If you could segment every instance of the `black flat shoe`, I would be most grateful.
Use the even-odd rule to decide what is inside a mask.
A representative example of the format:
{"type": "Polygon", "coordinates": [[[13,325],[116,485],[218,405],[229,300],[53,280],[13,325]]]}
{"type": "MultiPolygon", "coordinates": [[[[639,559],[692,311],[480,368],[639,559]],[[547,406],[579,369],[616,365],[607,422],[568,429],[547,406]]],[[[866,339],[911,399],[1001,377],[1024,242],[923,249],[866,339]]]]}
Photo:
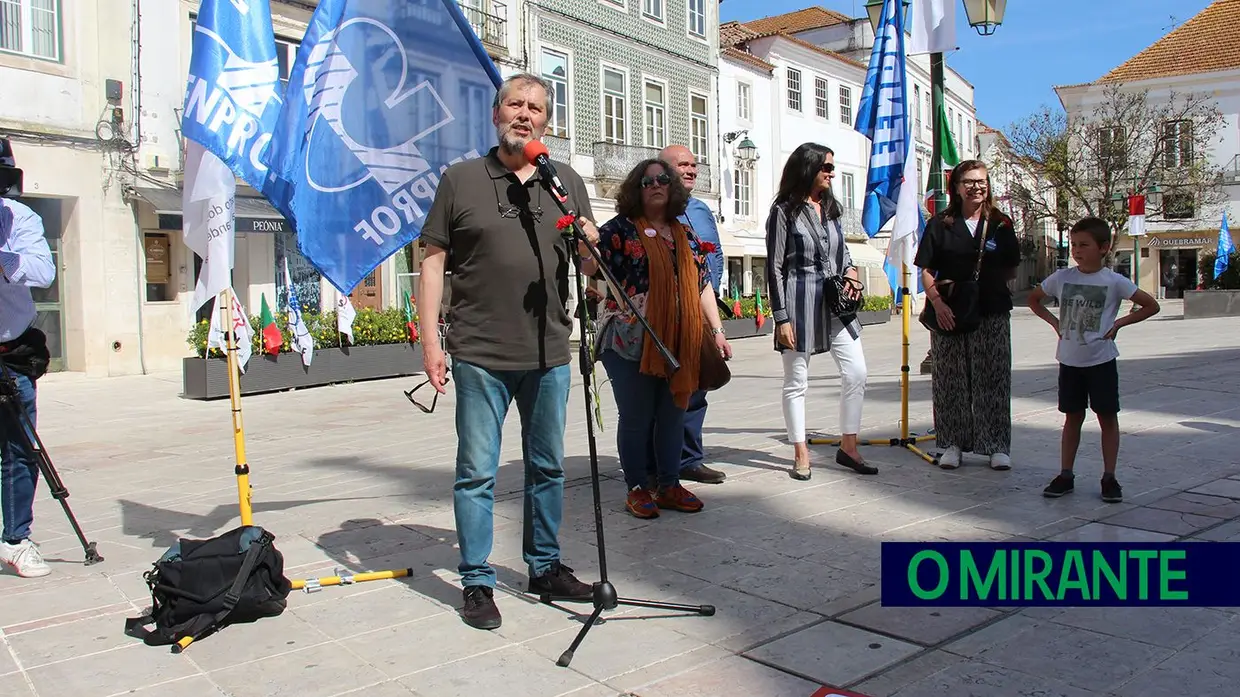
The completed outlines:
{"type": "Polygon", "coordinates": [[[856,460],[850,456],[841,449],[838,449],[836,455],[836,463],[849,468],[860,474],[873,475],[879,473],[877,468],[856,460]]]}

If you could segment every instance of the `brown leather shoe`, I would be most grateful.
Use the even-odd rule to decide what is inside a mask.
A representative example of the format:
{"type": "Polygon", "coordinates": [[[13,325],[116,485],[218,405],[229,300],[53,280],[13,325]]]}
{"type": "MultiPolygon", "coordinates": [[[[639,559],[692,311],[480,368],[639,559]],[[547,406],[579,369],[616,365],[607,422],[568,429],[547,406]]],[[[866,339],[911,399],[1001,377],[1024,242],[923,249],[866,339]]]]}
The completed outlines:
{"type": "Polygon", "coordinates": [[[684,480],[689,480],[703,483],[714,484],[721,483],[726,480],[726,475],[724,472],[710,468],[702,463],[698,465],[681,469],[679,473],[679,477],[684,480]]]}

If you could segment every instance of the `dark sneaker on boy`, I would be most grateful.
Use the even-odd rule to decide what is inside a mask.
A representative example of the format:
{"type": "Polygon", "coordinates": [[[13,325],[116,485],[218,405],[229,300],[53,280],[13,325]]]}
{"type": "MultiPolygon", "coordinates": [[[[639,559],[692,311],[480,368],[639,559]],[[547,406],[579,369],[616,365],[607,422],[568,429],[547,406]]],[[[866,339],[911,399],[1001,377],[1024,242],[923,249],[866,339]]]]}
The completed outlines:
{"type": "Polygon", "coordinates": [[[1114,475],[1103,475],[1101,482],[1101,497],[1104,502],[1111,503],[1117,503],[1122,502],[1123,498],[1122,493],[1122,488],[1118,482],[1114,475]]]}
{"type": "Polygon", "coordinates": [[[499,628],[501,624],[501,616],[493,597],[494,590],[486,586],[468,586],[463,589],[464,605],[462,612],[462,618],[467,625],[478,629],[491,630],[499,628]]]}
{"type": "Polygon", "coordinates": [[[1044,497],[1053,498],[1057,498],[1074,491],[1074,476],[1069,474],[1061,473],[1044,489],[1043,493],[1044,497]]]}

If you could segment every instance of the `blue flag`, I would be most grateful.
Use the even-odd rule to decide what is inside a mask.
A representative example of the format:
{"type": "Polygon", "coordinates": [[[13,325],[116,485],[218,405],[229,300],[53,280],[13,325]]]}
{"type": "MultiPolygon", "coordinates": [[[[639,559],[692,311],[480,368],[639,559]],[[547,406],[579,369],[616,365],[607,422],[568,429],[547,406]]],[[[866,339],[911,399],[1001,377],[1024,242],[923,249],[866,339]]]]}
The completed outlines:
{"type": "Polygon", "coordinates": [[[1229,265],[1230,255],[1236,250],[1230,234],[1226,213],[1224,213],[1221,227],[1218,238],[1216,256],[1214,267],[1214,274],[1213,278],[1216,279],[1226,271],[1229,265]]]}
{"type": "Polygon", "coordinates": [[[192,50],[181,129],[184,137],[198,143],[221,160],[239,177],[256,190],[265,193],[270,185],[268,169],[261,156],[269,146],[281,106],[278,65],[269,0],[202,0],[192,38],[192,50]]]}
{"type": "Polygon", "coordinates": [[[883,6],[854,128],[872,142],[862,215],[862,225],[868,236],[874,237],[896,212],[909,146],[909,112],[906,106],[906,76],[904,15],[900,0],[885,0],[883,6]]]}
{"type": "Polygon", "coordinates": [[[287,186],[269,199],[295,225],[300,252],[344,295],[384,260],[417,238],[443,172],[452,163],[483,155],[498,142],[490,114],[501,77],[454,0],[320,0],[294,62],[276,135],[266,161],[287,186]]]}

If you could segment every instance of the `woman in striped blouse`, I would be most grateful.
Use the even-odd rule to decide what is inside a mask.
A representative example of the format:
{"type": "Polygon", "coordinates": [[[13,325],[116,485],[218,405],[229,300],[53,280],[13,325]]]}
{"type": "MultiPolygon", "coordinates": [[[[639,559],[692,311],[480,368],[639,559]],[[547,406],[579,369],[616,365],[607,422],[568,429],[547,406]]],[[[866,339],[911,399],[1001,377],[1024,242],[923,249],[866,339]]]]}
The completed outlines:
{"type": "Polygon", "coordinates": [[[834,173],[833,150],[815,143],[804,143],[791,154],[784,168],[778,192],[766,222],[767,286],[775,329],[775,348],[782,353],[784,372],[782,403],[788,439],[794,446],[795,460],[793,477],[804,480],[810,479],[809,453],[805,433],[804,407],[810,357],[829,350],[841,376],[840,407],[841,444],[834,461],[861,474],[877,474],[877,469],[865,462],[858,450],[858,439],[867,375],[866,363],[860,340],[861,325],[855,316],[841,317],[833,315],[826,301],[827,279],[840,274],[856,281],[858,272],[852,262],[840,224],[841,209],[830,188],[834,173]]]}

